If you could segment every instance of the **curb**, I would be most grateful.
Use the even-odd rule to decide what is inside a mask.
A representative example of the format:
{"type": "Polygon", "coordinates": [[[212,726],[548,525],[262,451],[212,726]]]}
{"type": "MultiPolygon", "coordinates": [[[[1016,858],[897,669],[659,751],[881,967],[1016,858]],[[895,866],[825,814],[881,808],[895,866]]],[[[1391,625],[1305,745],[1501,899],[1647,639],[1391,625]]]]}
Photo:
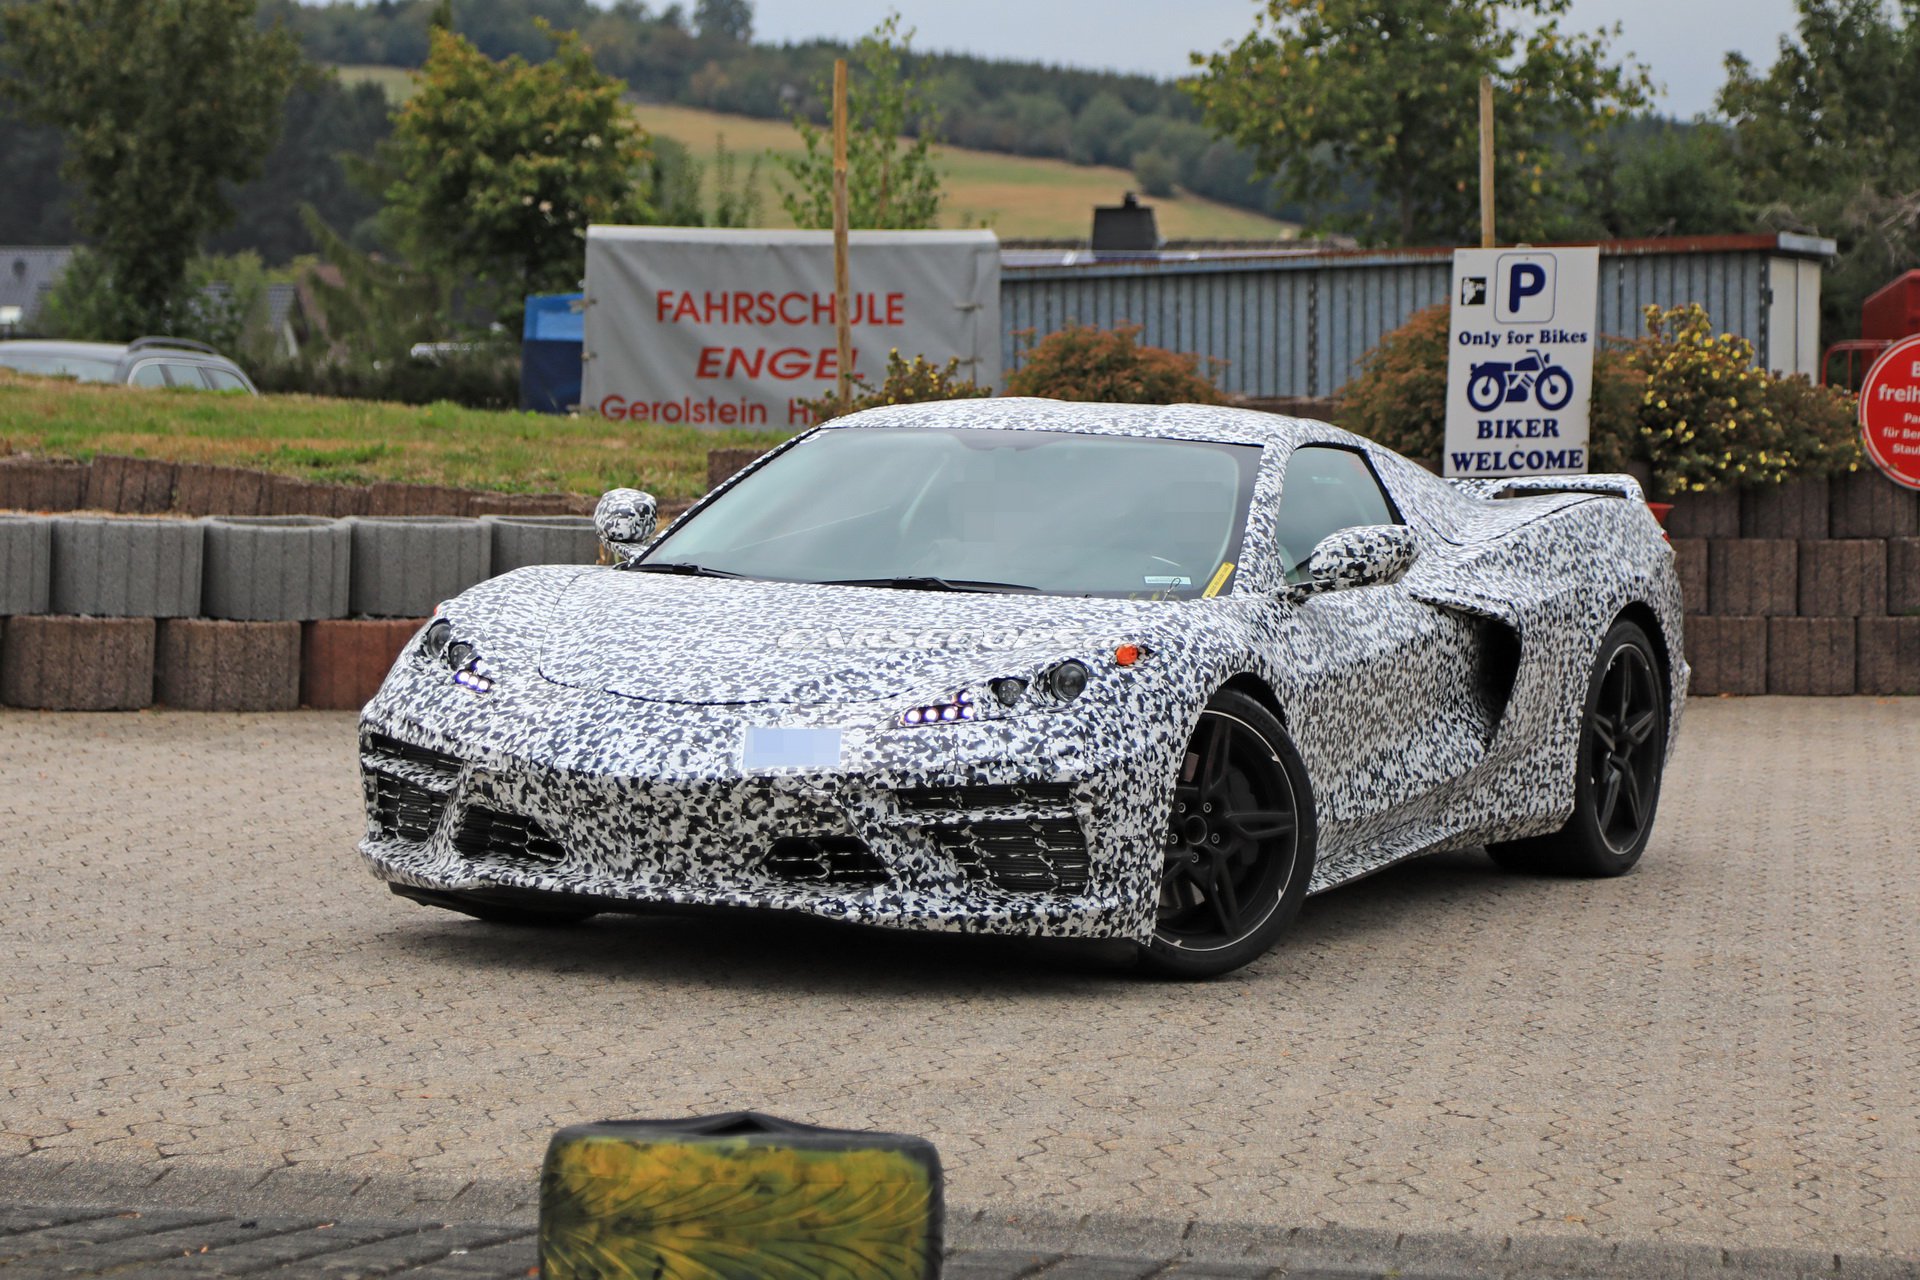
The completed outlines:
{"type": "Polygon", "coordinates": [[[496,576],[527,566],[551,564],[594,564],[598,562],[600,543],[593,519],[585,516],[538,516],[489,515],[479,517],[491,532],[491,575],[496,576]]]}
{"type": "Polygon", "coordinates": [[[210,618],[243,621],[305,621],[343,617],[348,613],[352,539],[347,524],[323,517],[290,515],[253,517],[210,517],[204,522],[203,615],[210,618]]]}
{"type": "Polygon", "coordinates": [[[0,702],[13,707],[57,711],[119,711],[144,709],[153,703],[156,623],[148,617],[112,618],[37,616],[9,618],[0,649],[0,702]]]}
{"type": "Polygon", "coordinates": [[[358,617],[417,618],[427,616],[442,601],[489,577],[491,536],[488,526],[470,518],[443,516],[378,516],[354,518],[348,522],[351,535],[350,613],[358,617]]]}
{"type": "Polygon", "coordinates": [[[321,710],[361,710],[372,698],[406,645],[425,623],[425,618],[392,620],[322,620],[304,624],[301,649],[299,701],[302,705],[321,710]]]}
{"type": "Polygon", "coordinates": [[[59,614],[110,617],[192,617],[200,611],[203,529],[196,522],[152,518],[60,516],[52,521],[50,611],[59,614]]]}
{"type": "Polygon", "coordinates": [[[0,514],[0,616],[46,613],[50,606],[51,521],[43,518],[0,514]]]}
{"type": "Polygon", "coordinates": [[[282,711],[298,709],[301,679],[300,625],[292,621],[245,622],[178,618],[158,624],[155,683],[156,701],[174,708],[198,711],[282,711]]]}

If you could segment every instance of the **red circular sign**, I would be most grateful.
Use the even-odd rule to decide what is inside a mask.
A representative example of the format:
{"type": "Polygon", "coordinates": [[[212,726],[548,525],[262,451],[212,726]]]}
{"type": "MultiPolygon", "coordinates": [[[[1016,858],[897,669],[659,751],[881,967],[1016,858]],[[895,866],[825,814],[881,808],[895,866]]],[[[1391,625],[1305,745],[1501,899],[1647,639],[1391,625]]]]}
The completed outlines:
{"type": "Polygon", "coordinates": [[[1874,462],[1889,478],[1906,487],[1920,490],[1920,334],[1896,342],[1875,361],[1862,385],[1859,398],[1859,414],[1865,448],[1874,462]]]}

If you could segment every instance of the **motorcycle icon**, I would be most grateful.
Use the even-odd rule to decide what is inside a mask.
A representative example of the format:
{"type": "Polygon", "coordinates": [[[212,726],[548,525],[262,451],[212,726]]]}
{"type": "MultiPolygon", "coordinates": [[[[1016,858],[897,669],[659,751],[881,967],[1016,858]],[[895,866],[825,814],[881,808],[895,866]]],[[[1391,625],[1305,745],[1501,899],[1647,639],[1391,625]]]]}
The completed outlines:
{"type": "Polygon", "coordinates": [[[1478,411],[1490,411],[1505,403],[1526,401],[1531,395],[1544,410],[1560,410],[1570,403],[1574,390],[1573,378],[1565,369],[1551,363],[1550,358],[1538,349],[1529,349],[1529,354],[1515,362],[1493,361],[1475,364],[1471,367],[1467,395],[1469,403],[1478,411]]]}

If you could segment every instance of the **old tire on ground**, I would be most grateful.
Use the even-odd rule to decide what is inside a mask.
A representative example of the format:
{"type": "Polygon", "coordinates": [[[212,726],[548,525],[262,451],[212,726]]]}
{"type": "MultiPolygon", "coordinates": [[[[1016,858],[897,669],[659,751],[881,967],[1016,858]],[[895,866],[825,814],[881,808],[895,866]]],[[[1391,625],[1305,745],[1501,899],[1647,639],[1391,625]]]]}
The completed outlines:
{"type": "Polygon", "coordinates": [[[1495,863],[1509,870],[1601,877],[1624,875],[1638,862],[1652,831],[1666,755],[1668,696],[1651,639],[1637,623],[1618,621],[1602,641],[1587,687],[1577,751],[1574,812],[1565,826],[1555,833],[1487,846],[1495,863]]]}
{"type": "Polygon", "coordinates": [[[563,515],[494,515],[481,517],[491,534],[491,573],[495,576],[532,565],[561,564],[593,565],[597,563],[600,549],[599,539],[592,517],[563,515]]]}
{"type": "Polygon", "coordinates": [[[490,576],[491,538],[489,527],[475,519],[446,516],[397,516],[389,517],[356,517],[350,520],[351,544],[350,612],[357,617],[416,618],[431,615],[436,606],[490,576]]]}
{"type": "Polygon", "coordinates": [[[1167,976],[1192,979],[1211,977],[1239,968],[1266,952],[1297,917],[1311,878],[1316,850],[1316,816],[1305,767],[1276,717],[1255,699],[1233,690],[1221,690],[1204,709],[1175,780],[1155,937],[1139,953],[1144,967],[1167,976]]]}
{"type": "Polygon", "coordinates": [[[215,516],[204,521],[203,613],[206,617],[234,621],[307,621],[344,617],[348,610],[352,542],[349,527],[344,522],[322,517],[291,515],[253,517],[215,516]]]}

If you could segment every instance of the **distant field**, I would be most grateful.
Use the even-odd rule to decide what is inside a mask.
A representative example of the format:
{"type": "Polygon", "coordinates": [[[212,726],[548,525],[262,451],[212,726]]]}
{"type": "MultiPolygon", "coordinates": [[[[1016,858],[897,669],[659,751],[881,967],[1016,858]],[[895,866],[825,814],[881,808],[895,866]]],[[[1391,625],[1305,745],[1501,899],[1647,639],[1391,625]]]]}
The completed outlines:
{"type": "Polygon", "coordinates": [[[719,430],[468,409],[445,403],[422,406],[292,395],[252,396],[80,385],[0,371],[0,456],[14,450],[85,459],[101,453],[255,468],[310,481],[353,483],[392,481],[518,492],[565,491],[592,495],[619,485],[645,487],[667,504],[683,503],[705,492],[709,448],[767,447],[787,437],[782,432],[719,430]]]}
{"type": "MultiPolygon", "coordinates": [[[[947,198],[941,223],[947,226],[988,226],[1005,238],[1084,238],[1090,230],[1093,205],[1114,203],[1137,184],[1125,169],[1079,166],[1060,161],[945,147],[938,152],[946,177],[947,198]]],[[[710,168],[717,138],[724,137],[742,175],[754,157],[801,152],[799,135],[788,123],[665,105],[641,105],[635,111],[647,130],[685,145],[710,168]]],[[[1169,239],[1275,239],[1295,235],[1295,225],[1189,195],[1154,200],[1161,233],[1169,239]]],[[[770,157],[762,160],[758,180],[765,226],[791,227],[777,194],[784,172],[770,157]]],[[[344,80],[378,82],[396,102],[411,92],[410,72],[391,67],[342,67],[337,69],[344,80]]]]}

